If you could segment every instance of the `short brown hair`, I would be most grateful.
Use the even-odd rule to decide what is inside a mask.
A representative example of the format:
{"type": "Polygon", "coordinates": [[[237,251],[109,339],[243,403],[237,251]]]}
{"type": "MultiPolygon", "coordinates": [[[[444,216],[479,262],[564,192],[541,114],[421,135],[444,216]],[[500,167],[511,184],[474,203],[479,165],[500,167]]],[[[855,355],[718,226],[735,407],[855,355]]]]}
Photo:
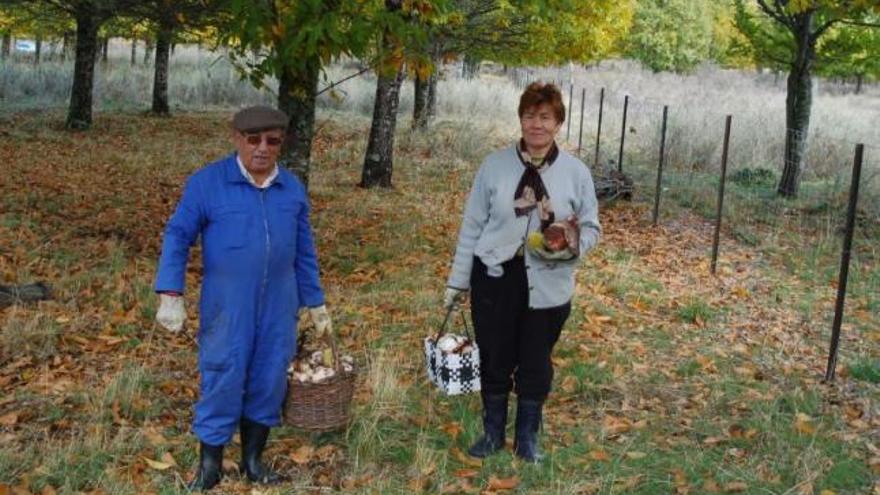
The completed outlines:
{"type": "Polygon", "coordinates": [[[561,123],[565,121],[565,108],[562,95],[558,87],[552,83],[545,83],[539,81],[529,84],[521,96],[518,111],[518,115],[521,119],[526,110],[546,103],[550,105],[558,122],[561,123]]]}

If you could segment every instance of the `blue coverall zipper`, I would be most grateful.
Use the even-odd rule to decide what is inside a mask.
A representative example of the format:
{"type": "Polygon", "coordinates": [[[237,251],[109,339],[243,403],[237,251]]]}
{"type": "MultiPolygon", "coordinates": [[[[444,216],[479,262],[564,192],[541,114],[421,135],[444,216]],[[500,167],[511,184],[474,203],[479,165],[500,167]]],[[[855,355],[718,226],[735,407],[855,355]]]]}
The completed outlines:
{"type": "MultiPolygon", "coordinates": [[[[257,313],[258,315],[262,314],[262,304],[264,299],[268,278],[269,265],[271,250],[270,234],[264,199],[266,189],[260,189],[259,191],[262,214],[263,221],[265,232],[265,244],[266,248],[265,252],[263,277],[261,282],[259,298],[257,306],[257,313]]],[[[259,328],[259,321],[256,323],[259,328]]]]}

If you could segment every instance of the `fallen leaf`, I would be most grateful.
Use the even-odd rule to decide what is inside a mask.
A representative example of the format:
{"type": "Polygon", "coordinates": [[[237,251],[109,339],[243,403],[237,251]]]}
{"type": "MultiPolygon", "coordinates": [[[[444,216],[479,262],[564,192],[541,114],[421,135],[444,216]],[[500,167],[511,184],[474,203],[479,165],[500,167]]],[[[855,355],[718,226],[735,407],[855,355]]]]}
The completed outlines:
{"type": "Polygon", "coordinates": [[[303,445],[293,452],[289,456],[294,462],[300,465],[307,464],[311,459],[314,452],[314,448],[310,445],[303,445]]]}
{"type": "Polygon", "coordinates": [[[728,433],[730,437],[737,438],[741,438],[745,436],[745,429],[741,425],[737,424],[732,424],[728,429],[728,433]]]}
{"type": "Polygon", "coordinates": [[[599,461],[610,461],[610,456],[603,450],[600,449],[596,450],[590,451],[589,456],[592,460],[599,461]]]}
{"type": "Polygon", "coordinates": [[[424,476],[418,476],[411,479],[407,485],[411,492],[415,493],[419,493],[427,489],[430,481],[430,479],[424,476]]]}
{"type": "Polygon", "coordinates": [[[717,493],[721,490],[718,484],[714,479],[711,478],[704,480],[702,488],[703,488],[704,492],[709,493],[717,493]]]}
{"type": "Polygon", "coordinates": [[[728,439],[721,437],[708,437],[702,441],[704,445],[708,445],[710,446],[719,444],[724,442],[728,439]]]}
{"type": "Polygon", "coordinates": [[[167,439],[161,434],[153,428],[147,428],[143,433],[143,434],[151,445],[156,446],[163,446],[168,443],[167,439]]]}
{"type": "Polygon", "coordinates": [[[15,425],[18,421],[19,415],[18,417],[18,412],[10,412],[0,417],[0,425],[5,426],[11,426],[15,425]]]}
{"type": "Polygon", "coordinates": [[[807,435],[811,435],[816,433],[816,427],[812,423],[812,418],[804,413],[798,413],[796,416],[794,427],[796,431],[802,434],[807,435]]]}
{"type": "Polygon", "coordinates": [[[454,472],[454,476],[461,478],[469,478],[476,477],[479,473],[479,471],[471,469],[460,469],[454,472]]]}
{"type": "Polygon", "coordinates": [[[729,482],[724,485],[724,490],[729,493],[742,492],[747,490],[748,486],[745,482],[739,481],[729,482]]]}
{"type": "Polygon", "coordinates": [[[143,458],[150,468],[161,471],[169,469],[173,464],[165,462],[153,460],[146,457],[143,458]]]}
{"type": "Polygon", "coordinates": [[[626,453],[626,457],[630,459],[636,460],[646,458],[647,454],[643,452],[634,451],[630,451],[626,453]]]}
{"type": "Polygon", "coordinates": [[[172,466],[178,466],[174,458],[170,452],[166,452],[162,455],[161,460],[162,462],[170,464],[172,466]]]}
{"type": "Polygon", "coordinates": [[[451,452],[454,458],[460,462],[468,466],[475,467],[482,467],[482,460],[465,455],[462,451],[457,448],[452,448],[451,452]]]}
{"type": "Polygon", "coordinates": [[[449,422],[442,426],[441,429],[448,434],[449,434],[452,440],[456,440],[459,435],[463,430],[461,426],[458,422],[449,422]]]}
{"type": "Polygon", "coordinates": [[[222,462],[222,471],[226,473],[237,473],[239,470],[239,465],[235,461],[228,459],[224,459],[222,462]]]}
{"type": "Polygon", "coordinates": [[[488,483],[487,490],[511,490],[518,486],[520,481],[518,477],[514,476],[510,478],[498,478],[494,476],[490,476],[488,483]]]}

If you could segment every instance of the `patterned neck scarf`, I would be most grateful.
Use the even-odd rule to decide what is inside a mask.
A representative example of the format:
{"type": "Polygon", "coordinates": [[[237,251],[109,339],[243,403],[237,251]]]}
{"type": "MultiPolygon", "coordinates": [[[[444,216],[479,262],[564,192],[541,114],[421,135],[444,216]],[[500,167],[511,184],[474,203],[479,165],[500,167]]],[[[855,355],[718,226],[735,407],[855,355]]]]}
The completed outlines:
{"type": "Polygon", "coordinates": [[[534,209],[538,208],[538,215],[541,221],[540,230],[542,232],[555,221],[554,214],[548,193],[540,175],[542,171],[551,166],[560,153],[554,141],[546,155],[542,157],[530,156],[526,150],[525,142],[521,139],[517,146],[517,154],[524,168],[521,178],[515,191],[514,202],[514,209],[517,217],[527,215],[534,209]]]}

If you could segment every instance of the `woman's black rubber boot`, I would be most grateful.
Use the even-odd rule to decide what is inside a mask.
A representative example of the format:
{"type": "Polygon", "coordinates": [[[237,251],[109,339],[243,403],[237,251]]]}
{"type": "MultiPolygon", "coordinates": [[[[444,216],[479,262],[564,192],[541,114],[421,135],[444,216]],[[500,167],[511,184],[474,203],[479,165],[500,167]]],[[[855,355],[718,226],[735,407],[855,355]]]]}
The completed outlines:
{"type": "Polygon", "coordinates": [[[542,412],[543,402],[539,401],[524,399],[518,399],[517,404],[517,410],[515,422],[515,431],[514,452],[516,456],[528,462],[537,463],[543,459],[543,455],[540,453],[538,445],[538,432],[540,428],[542,420],[542,412]]]}
{"type": "Polygon", "coordinates": [[[468,454],[474,457],[483,458],[492,454],[502,449],[505,444],[505,430],[507,421],[508,401],[508,394],[501,395],[482,395],[483,407],[483,421],[484,433],[468,451],[468,454]]]}

